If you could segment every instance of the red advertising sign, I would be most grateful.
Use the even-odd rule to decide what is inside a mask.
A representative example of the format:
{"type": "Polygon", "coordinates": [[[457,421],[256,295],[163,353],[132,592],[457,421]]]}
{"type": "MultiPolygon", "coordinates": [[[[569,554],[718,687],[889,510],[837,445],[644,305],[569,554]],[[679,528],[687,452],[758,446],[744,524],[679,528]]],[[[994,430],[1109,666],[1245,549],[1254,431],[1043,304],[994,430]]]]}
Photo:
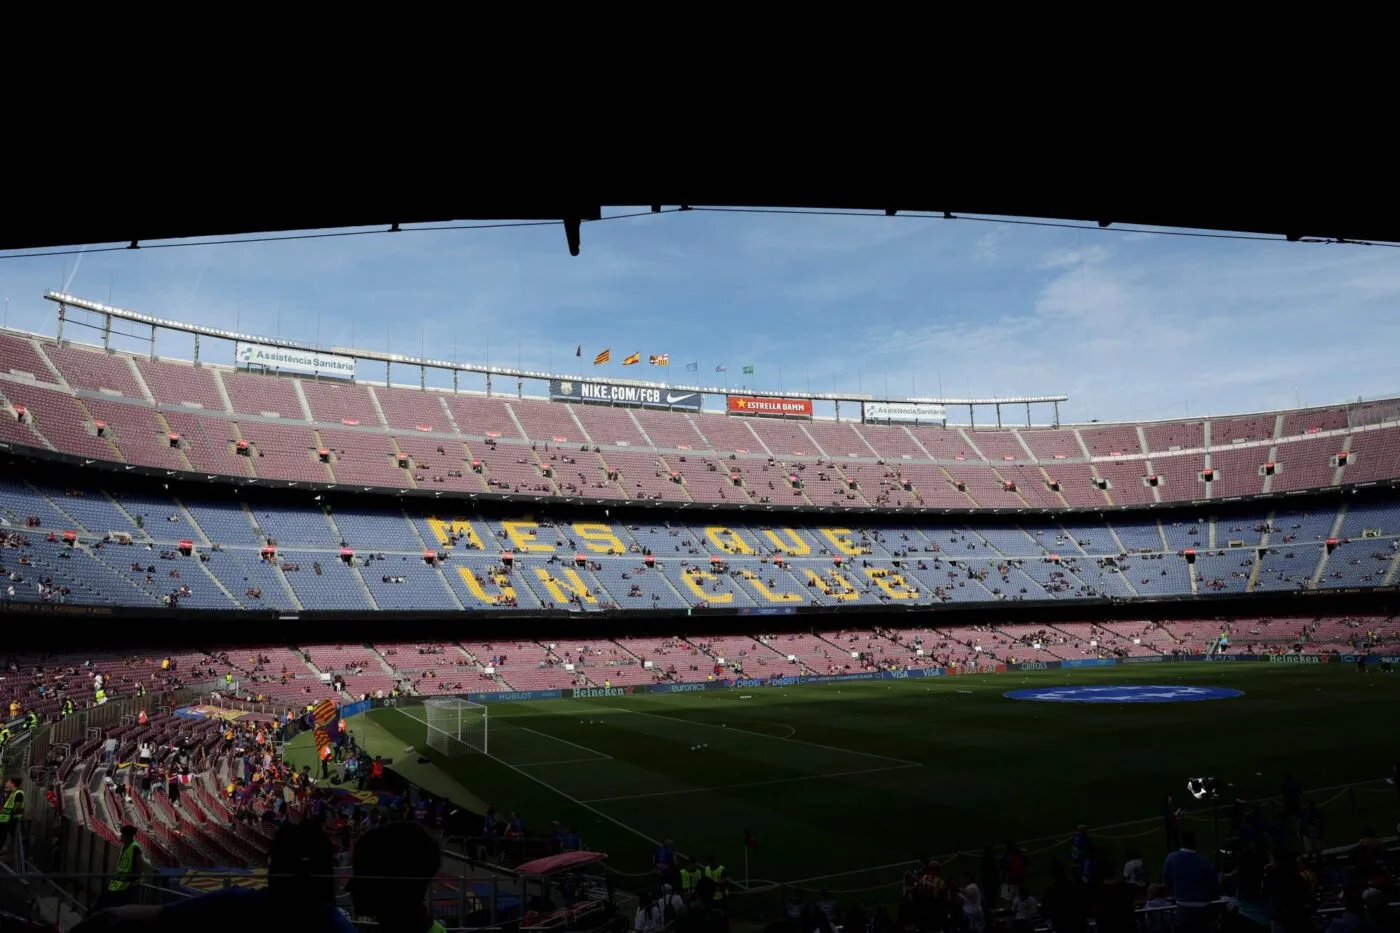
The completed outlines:
{"type": "Polygon", "coordinates": [[[741,396],[727,396],[727,408],[730,413],[757,415],[801,416],[810,417],[813,413],[813,402],[809,399],[795,399],[741,396]]]}

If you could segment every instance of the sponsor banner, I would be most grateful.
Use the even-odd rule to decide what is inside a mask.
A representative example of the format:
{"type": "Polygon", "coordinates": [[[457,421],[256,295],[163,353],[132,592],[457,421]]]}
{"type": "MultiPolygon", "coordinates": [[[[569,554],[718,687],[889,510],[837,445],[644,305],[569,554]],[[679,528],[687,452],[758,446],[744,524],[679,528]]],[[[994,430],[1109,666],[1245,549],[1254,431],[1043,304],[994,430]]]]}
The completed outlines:
{"type": "MultiPolygon", "coordinates": [[[[1372,665],[1384,663],[1393,665],[1400,661],[1400,657],[1389,655],[1381,656],[1370,654],[1364,656],[1365,664],[1372,665]]],[[[1339,663],[1354,665],[1361,661],[1361,656],[1352,654],[1339,656],[1339,663]]]]}
{"type": "Polygon", "coordinates": [[[1098,658],[1093,658],[1089,659],[1080,659],[1066,660],[1061,663],[1061,667],[1066,668],[1102,667],[1115,665],[1119,661],[1115,658],[1100,659],[1098,658]]]}
{"type": "Polygon", "coordinates": [[[738,414],[811,417],[813,413],[813,402],[809,399],[793,399],[731,395],[727,397],[727,412],[738,414]]]}
{"type": "Polygon", "coordinates": [[[700,392],[582,380],[552,379],[550,383],[550,397],[557,400],[680,410],[697,412],[701,410],[704,395],[700,392]]]}
{"type": "Polygon", "coordinates": [[[729,685],[735,688],[747,689],[752,688],[797,686],[800,682],[800,678],[793,676],[789,677],[778,677],[766,679],[741,679],[732,681],[729,685]]]}
{"type": "Polygon", "coordinates": [[[272,346],[241,341],[236,343],[236,364],[242,367],[257,366],[309,374],[331,375],[352,379],[355,375],[355,360],[349,357],[315,351],[272,346]]]}
{"type": "Polygon", "coordinates": [[[521,691],[516,692],[504,691],[468,694],[466,698],[472,702],[485,703],[504,701],[524,701],[558,699],[563,698],[563,691],[558,689],[551,690],[521,691]]]}
{"type": "Polygon", "coordinates": [[[900,402],[866,402],[863,406],[864,421],[913,423],[920,422],[941,422],[947,420],[946,406],[926,403],[900,402]]]}
{"type": "Polygon", "coordinates": [[[1118,659],[1120,664],[1134,664],[1161,663],[1167,660],[1165,656],[1152,655],[1154,656],[1131,656],[1118,659]]]}
{"type": "Polygon", "coordinates": [[[635,686],[624,686],[620,687],[588,688],[574,688],[570,690],[570,697],[577,698],[621,697],[634,694],[638,692],[635,686]]]}
{"type": "Polygon", "coordinates": [[[796,613],[796,607],[791,606],[783,607],[773,606],[775,607],[746,607],[738,609],[738,615],[745,616],[758,616],[791,615],[796,613]]]}
{"type": "Polygon", "coordinates": [[[1044,671],[1061,666],[1059,662],[1044,662],[1036,661],[1032,662],[1019,663],[1012,666],[1015,671],[1044,671]]]}
{"type": "Polygon", "coordinates": [[[348,719],[356,715],[366,712],[374,706],[374,701],[370,700],[363,700],[346,705],[339,710],[339,718],[348,719]]]}
{"type": "Polygon", "coordinates": [[[652,693],[680,693],[701,692],[716,689],[720,689],[728,686],[725,682],[717,682],[689,683],[660,683],[649,686],[645,692],[652,693]]]}
{"type": "Polygon", "coordinates": [[[1287,654],[1283,655],[1268,655],[1269,663],[1310,664],[1319,664],[1324,662],[1322,656],[1314,655],[1287,654]]]}
{"type": "Polygon", "coordinates": [[[1169,703],[1204,701],[1240,697],[1244,691],[1229,688],[1186,686],[1134,685],[1114,685],[1110,686],[1089,686],[1045,687],[1007,691],[1004,696],[1011,699],[1041,702],[1106,704],[1169,703]]]}

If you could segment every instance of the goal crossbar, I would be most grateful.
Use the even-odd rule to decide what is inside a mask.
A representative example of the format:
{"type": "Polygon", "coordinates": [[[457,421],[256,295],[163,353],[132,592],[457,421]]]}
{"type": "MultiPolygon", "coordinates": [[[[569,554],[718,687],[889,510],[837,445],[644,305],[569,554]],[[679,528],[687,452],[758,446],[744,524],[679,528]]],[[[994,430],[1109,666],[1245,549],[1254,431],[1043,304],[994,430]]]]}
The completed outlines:
{"type": "Polygon", "coordinates": [[[488,709],[486,705],[455,697],[423,698],[421,703],[400,703],[399,712],[424,726],[426,731],[425,746],[449,757],[458,757],[472,753],[489,754],[488,709]]]}

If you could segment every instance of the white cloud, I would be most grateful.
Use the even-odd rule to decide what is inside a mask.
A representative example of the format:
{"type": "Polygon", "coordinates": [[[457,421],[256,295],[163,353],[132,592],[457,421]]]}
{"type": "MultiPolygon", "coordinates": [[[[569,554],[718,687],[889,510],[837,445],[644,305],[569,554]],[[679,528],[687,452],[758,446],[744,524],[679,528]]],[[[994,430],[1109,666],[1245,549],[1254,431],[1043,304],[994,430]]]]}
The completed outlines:
{"type": "MultiPolygon", "coordinates": [[[[901,394],[988,394],[1070,394],[1066,418],[1139,418],[1228,411],[1292,405],[1298,391],[1311,403],[1400,391],[1392,360],[1400,329],[1393,307],[1400,290],[1400,252],[1382,248],[1230,241],[934,219],[694,212],[585,224],[581,257],[569,257],[561,227],[541,227],[94,253],[86,253],[71,288],[79,293],[154,314],[310,340],[319,328],[324,342],[430,353],[480,361],[515,361],[581,372],[572,349],[671,353],[673,379],[685,379],[684,362],[699,360],[701,378],[715,378],[713,364],[726,361],[736,384],[744,362],[759,366],[759,385],[776,388],[779,366],[788,387],[884,389],[901,394]]],[[[39,295],[58,286],[75,259],[0,259],[0,296],[11,296],[10,324],[53,334],[53,310],[39,295]]],[[[162,338],[160,353],[189,356],[189,338],[162,338]]],[[[67,335],[96,340],[72,322],[67,335]]]]}

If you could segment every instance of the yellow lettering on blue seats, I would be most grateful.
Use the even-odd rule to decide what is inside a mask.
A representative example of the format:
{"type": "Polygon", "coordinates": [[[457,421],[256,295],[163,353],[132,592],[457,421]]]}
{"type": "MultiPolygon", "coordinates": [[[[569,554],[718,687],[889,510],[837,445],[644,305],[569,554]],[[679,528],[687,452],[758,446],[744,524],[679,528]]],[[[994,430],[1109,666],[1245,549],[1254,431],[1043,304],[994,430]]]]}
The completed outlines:
{"type": "Polygon", "coordinates": [[[730,603],[734,598],[732,593],[705,590],[704,581],[718,581],[718,577],[712,573],[701,571],[687,571],[682,574],[682,579],[686,585],[700,599],[711,604],[730,603]]]}
{"type": "Polygon", "coordinates": [[[831,570],[826,578],[807,568],[805,574],[820,588],[824,588],[825,594],[839,601],[853,601],[859,599],[859,593],[853,585],[841,575],[831,570]]]}
{"type": "Polygon", "coordinates": [[[780,593],[771,591],[760,577],[751,571],[743,570],[741,574],[758,594],[766,600],[773,603],[784,603],[803,602],[804,598],[798,594],[790,593],[780,593]]]}
{"type": "Polygon", "coordinates": [[[477,577],[471,567],[457,566],[457,571],[464,584],[472,595],[484,605],[491,606],[499,605],[502,601],[502,597],[506,600],[516,600],[516,590],[507,582],[508,577],[502,575],[493,580],[499,595],[488,594],[483,584],[477,577]]]}
{"type": "Polygon", "coordinates": [[[867,550],[858,545],[853,538],[851,529],[845,528],[823,528],[819,531],[830,543],[835,550],[842,554],[850,556],[860,556],[868,552],[867,550]]]}
{"type": "Polygon", "coordinates": [[[502,521],[502,526],[511,541],[514,551],[524,553],[553,553],[555,549],[553,545],[541,543],[537,540],[536,533],[540,527],[537,523],[530,521],[502,521]]]}
{"type": "Polygon", "coordinates": [[[747,555],[755,555],[755,551],[737,532],[729,528],[721,526],[710,526],[705,529],[706,535],[715,548],[721,552],[725,553],[747,555]]]}
{"type": "Polygon", "coordinates": [[[917,599],[918,593],[910,588],[901,574],[886,571],[880,568],[865,568],[866,576],[893,599],[917,599]]]}
{"type": "Polygon", "coordinates": [[[776,530],[764,529],[763,533],[776,549],[791,556],[806,556],[811,554],[811,547],[806,542],[794,529],[784,528],[776,530]]]}
{"type": "Polygon", "coordinates": [[[594,604],[598,602],[596,596],[573,568],[561,568],[557,576],[544,568],[536,567],[533,571],[547,589],[556,604],[567,604],[571,599],[571,594],[588,603],[594,604]]]}
{"type": "Polygon", "coordinates": [[[572,527],[577,536],[584,539],[584,547],[591,552],[599,554],[626,553],[627,549],[622,542],[607,525],[600,523],[574,523],[572,527]]]}
{"type": "Polygon", "coordinates": [[[482,540],[468,519],[454,517],[450,520],[445,520],[434,517],[428,517],[427,522],[434,534],[439,545],[448,545],[453,534],[466,539],[472,547],[479,550],[483,549],[482,540]]]}

